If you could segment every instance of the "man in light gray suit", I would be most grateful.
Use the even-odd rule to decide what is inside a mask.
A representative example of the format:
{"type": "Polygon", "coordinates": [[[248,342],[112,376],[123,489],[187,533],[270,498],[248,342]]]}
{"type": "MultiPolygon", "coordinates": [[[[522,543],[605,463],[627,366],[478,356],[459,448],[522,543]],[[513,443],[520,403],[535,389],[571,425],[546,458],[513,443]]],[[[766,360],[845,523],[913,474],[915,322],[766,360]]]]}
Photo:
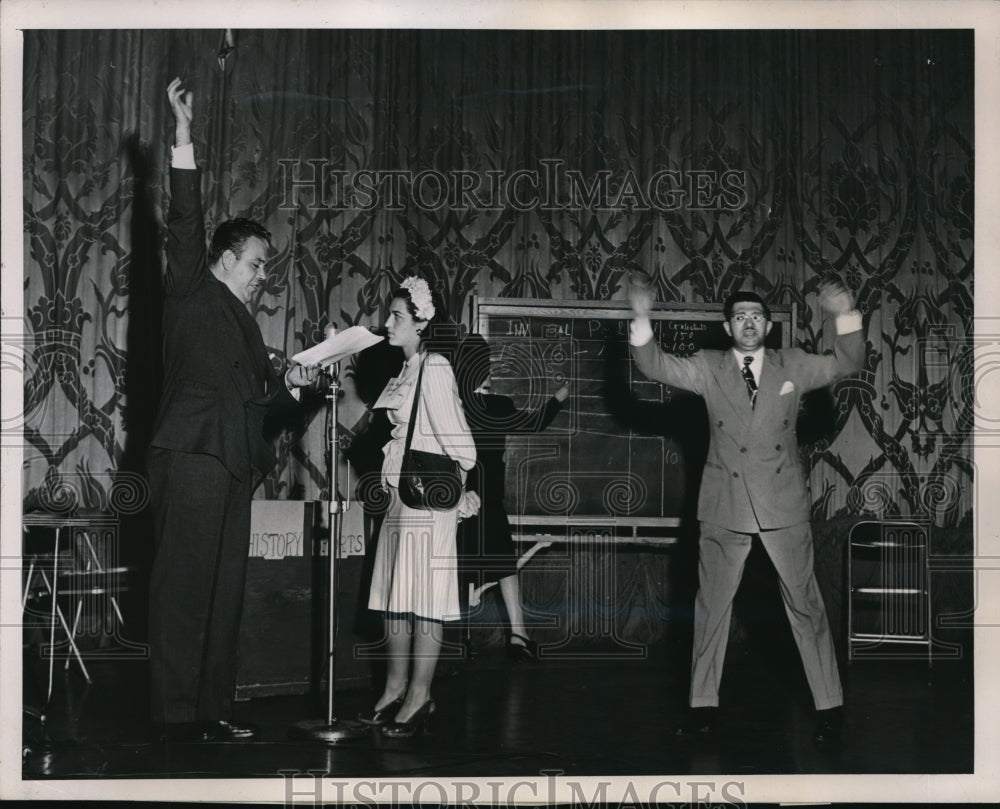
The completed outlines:
{"type": "Polygon", "coordinates": [[[630,295],[634,318],[630,331],[631,352],[640,371],[650,379],[699,394],[705,400],[710,426],[710,441],[699,496],[699,591],[695,602],[693,654],[689,714],[677,730],[678,734],[708,734],[715,730],[719,691],[733,603],[753,537],[758,536],[778,574],[781,592],[817,712],[816,741],[822,744],[839,742],[843,699],[830,629],[816,578],[806,482],[798,452],[796,420],[802,395],[860,370],[865,353],[861,319],[850,294],[838,282],[823,285],[820,298],[822,308],[836,318],[837,339],[832,354],[814,355],[797,348],[774,350],[763,347],[772,326],[768,305],[754,292],[737,292],[724,303],[725,330],[734,343],[730,351],[701,350],[687,359],[666,354],[656,343],[648,316],[654,300],[646,285],[633,282],[630,295]]]}

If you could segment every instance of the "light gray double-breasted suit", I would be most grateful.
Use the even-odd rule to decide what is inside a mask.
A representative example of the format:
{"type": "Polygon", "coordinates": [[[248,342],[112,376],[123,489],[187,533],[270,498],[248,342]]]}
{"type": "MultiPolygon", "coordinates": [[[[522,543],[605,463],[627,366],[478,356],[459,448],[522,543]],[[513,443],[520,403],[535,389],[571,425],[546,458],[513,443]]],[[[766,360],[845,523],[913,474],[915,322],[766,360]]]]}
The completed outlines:
{"type": "MultiPolygon", "coordinates": [[[[755,406],[751,405],[737,352],[704,350],[684,359],[666,353],[651,338],[631,347],[638,369],[649,379],[697,393],[704,398],[710,423],[710,442],[699,495],[698,514],[701,530],[699,546],[699,591],[696,600],[690,703],[692,707],[716,707],[733,603],[753,537],[758,534],[778,573],[784,604],[818,711],[842,704],[842,694],[830,629],[813,568],[813,547],[809,519],[809,500],[795,432],[801,395],[859,370],[865,353],[859,317],[852,313],[847,327],[841,328],[832,354],[814,355],[799,349],[765,350],[755,406]]],[[[633,344],[645,329],[634,330],[633,344]]]]}

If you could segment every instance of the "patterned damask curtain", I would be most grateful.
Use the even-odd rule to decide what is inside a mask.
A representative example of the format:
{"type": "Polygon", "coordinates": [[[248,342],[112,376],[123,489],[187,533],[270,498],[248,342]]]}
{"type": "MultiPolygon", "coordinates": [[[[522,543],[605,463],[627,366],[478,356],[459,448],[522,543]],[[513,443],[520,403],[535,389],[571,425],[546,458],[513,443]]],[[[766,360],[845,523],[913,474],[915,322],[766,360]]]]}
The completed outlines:
{"type": "MultiPolygon", "coordinates": [[[[178,74],[196,91],[195,142],[210,226],[237,214],[263,220],[275,236],[270,275],[253,308],[276,363],[318,339],[326,323],[375,325],[383,319],[386,292],[403,276],[419,271],[437,287],[456,321],[468,326],[470,295],[598,299],[623,298],[624,275],[633,270],[649,272],[663,300],[718,301],[737,287],[754,288],[771,301],[798,304],[797,343],[812,351],[830,347],[816,301],[820,278],[836,271],[857,294],[868,342],[866,370],[836,388],[835,431],[805,445],[817,519],[849,514],[920,516],[942,526],[967,521],[972,507],[973,38],[965,31],[709,32],[315,31],[133,31],[36,31],[25,33],[24,154],[26,358],[24,487],[28,503],[126,506],[142,502],[141,468],[157,398],[163,226],[172,125],[164,88],[178,74]],[[734,196],[698,207],[692,194],[646,205],[644,184],[659,171],[695,184],[699,177],[743,177],[734,196]],[[374,172],[422,173],[420,204],[405,191],[394,199],[374,172]],[[451,205],[437,179],[478,184],[478,204],[451,205]],[[484,180],[506,181],[500,197],[484,180]]],[[[257,496],[324,497],[323,418],[319,409],[300,434],[282,439],[281,464],[257,496]]],[[[349,389],[340,417],[348,433],[364,411],[349,389]]]]}

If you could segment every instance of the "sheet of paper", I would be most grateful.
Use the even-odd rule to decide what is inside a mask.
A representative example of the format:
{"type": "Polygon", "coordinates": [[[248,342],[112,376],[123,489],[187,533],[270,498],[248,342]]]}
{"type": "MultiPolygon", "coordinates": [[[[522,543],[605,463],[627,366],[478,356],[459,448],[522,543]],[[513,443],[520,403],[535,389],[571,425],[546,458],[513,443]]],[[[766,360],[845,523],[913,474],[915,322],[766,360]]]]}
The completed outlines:
{"type": "Polygon", "coordinates": [[[329,365],[371,346],[385,338],[373,334],[369,329],[362,326],[353,326],[329,335],[323,342],[319,343],[292,356],[292,360],[303,365],[329,365]]]}

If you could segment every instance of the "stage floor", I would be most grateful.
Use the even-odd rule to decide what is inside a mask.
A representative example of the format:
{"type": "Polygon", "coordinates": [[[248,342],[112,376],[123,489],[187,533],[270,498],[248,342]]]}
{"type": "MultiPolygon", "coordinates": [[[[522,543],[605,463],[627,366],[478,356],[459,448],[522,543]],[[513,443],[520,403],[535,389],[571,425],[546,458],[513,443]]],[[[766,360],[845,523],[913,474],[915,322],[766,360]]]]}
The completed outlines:
{"type": "MultiPolygon", "coordinates": [[[[795,653],[733,644],[726,663],[719,731],[711,742],[692,742],[669,733],[685,706],[685,662],[661,650],[635,661],[601,656],[615,649],[588,649],[573,658],[514,665],[497,649],[483,650],[473,661],[445,660],[433,687],[438,709],[426,734],[409,740],[386,740],[373,730],[359,740],[333,746],[291,739],[288,731],[297,721],[325,716],[322,700],[299,694],[257,698],[238,704],[237,719],[261,726],[259,738],[241,743],[166,744],[155,741],[146,720],[146,666],[141,660],[91,663],[92,685],[87,686],[74,666],[67,673],[58,665],[55,694],[44,724],[25,716],[23,779],[275,778],[280,771],[320,771],[332,777],[536,777],[548,770],[571,776],[676,774],[969,773],[973,767],[974,696],[972,654],[927,664],[926,659],[841,662],[847,702],[843,750],[830,752],[814,746],[812,703],[795,653]]],[[[45,668],[25,650],[25,692],[27,705],[44,693],[45,668]]],[[[336,714],[351,719],[372,699],[369,690],[337,692],[336,714]]]]}

